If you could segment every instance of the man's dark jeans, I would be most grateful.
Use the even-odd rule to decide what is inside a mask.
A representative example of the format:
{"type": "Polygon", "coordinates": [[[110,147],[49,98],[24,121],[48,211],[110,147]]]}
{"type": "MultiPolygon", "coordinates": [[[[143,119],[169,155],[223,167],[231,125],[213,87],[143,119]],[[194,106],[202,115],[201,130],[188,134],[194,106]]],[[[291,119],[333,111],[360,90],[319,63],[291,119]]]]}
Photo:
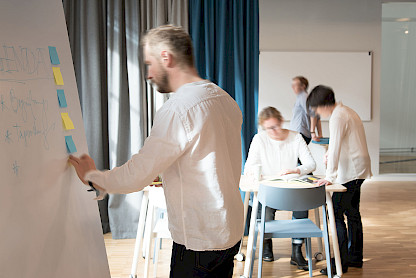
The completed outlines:
{"type": "Polygon", "coordinates": [[[361,264],[363,259],[363,230],[359,208],[360,206],[360,198],[361,186],[364,181],[363,179],[356,179],[343,185],[347,188],[347,192],[337,193],[333,193],[332,198],[333,202],[336,226],[343,269],[348,269],[348,262],[361,264]],[[344,219],[344,213],[347,218],[348,230],[344,219]]]}
{"type": "Polygon", "coordinates": [[[240,243],[240,240],[236,245],[226,250],[210,251],[194,251],[188,249],[183,245],[173,242],[171,261],[170,278],[191,278],[195,277],[202,278],[231,278],[233,274],[234,262],[233,263],[234,257],[238,252],[240,243]]]}

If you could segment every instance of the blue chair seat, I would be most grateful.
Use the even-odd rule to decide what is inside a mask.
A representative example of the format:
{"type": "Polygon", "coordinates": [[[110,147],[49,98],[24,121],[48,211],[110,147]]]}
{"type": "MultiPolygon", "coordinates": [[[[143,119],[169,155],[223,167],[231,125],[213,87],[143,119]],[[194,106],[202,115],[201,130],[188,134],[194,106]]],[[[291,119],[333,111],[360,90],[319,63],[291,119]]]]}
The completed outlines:
{"type": "Polygon", "coordinates": [[[265,222],[265,232],[264,236],[267,238],[300,238],[319,237],[323,237],[322,231],[309,219],[297,219],[295,220],[274,220],[265,222]]]}

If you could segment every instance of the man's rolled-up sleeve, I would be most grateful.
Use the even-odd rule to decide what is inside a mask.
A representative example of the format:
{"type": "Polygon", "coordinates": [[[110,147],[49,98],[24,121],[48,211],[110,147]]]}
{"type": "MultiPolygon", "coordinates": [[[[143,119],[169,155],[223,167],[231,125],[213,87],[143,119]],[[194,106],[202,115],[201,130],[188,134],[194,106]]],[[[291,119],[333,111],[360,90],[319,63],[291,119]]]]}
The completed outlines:
{"type": "MultiPolygon", "coordinates": [[[[186,120],[176,113],[162,108],[156,115],[150,136],[146,140],[141,150],[122,166],[106,171],[97,171],[99,170],[89,171],[84,178],[105,189],[106,193],[115,194],[113,193],[125,194],[141,190],[152,182],[155,177],[161,173],[176,161],[183,153],[186,149],[190,140],[188,137],[189,132],[187,129],[186,120]]],[[[101,196],[104,193],[100,192],[101,196]]]]}

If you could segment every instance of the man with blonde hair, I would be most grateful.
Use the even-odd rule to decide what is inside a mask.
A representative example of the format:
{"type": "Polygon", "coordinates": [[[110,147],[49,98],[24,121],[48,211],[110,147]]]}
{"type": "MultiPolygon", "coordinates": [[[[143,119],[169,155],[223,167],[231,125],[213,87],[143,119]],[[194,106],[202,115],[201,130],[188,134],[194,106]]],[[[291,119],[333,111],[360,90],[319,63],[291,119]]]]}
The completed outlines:
{"type": "Polygon", "coordinates": [[[147,71],[147,79],[161,93],[176,92],[156,113],[150,136],[146,140],[142,149],[125,164],[109,171],[97,171],[91,158],[86,155],[79,158],[70,156],[70,160],[82,181],[95,187],[100,193],[128,193],[141,190],[153,181],[154,177],[161,173],[169,218],[169,227],[173,240],[170,277],[233,277],[233,258],[238,251],[239,242],[243,232],[243,206],[238,186],[241,173],[241,134],[242,115],[237,103],[223,90],[213,83],[200,78],[194,65],[192,42],[188,34],[181,28],[173,26],[162,26],[151,30],[147,33],[142,43],[147,71]]]}

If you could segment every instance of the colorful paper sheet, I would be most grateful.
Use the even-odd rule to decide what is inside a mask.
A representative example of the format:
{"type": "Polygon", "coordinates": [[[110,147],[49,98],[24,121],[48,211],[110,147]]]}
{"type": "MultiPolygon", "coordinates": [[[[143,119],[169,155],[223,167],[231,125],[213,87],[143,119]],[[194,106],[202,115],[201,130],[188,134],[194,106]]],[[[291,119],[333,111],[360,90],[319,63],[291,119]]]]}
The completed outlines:
{"type": "Polygon", "coordinates": [[[62,75],[59,67],[52,67],[55,81],[56,85],[64,85],[64,83],[62,75]]]}
{"type": "Polygon", "coordinates": [[[75,128],[72,121],[69,116],[68,113],[61,113],[62,120],[64,129],[66,130],[70,130],[75,129],[75,128]]]}
{"type": "Polygon", "coordinates": [[[49,48],[49,52],[51,63],[51,64],[56,65],[60,64],[59,58],[57,52],[56,47],[51,46],[47,47],[49,48]]]}
{"type": "Polygon", "coordinates": [[[57,94],[59,105],[62,108],[66,108],[67,106],[66,98],[65,95],[64,90],[57,90],[57,94]]]}
{"type": "Polygon", "coordinates": [[[72,154],[73,153],[77,152],[77,150],[74,142],[72,136],[65,136],[65,140],[68,153],[72,154]]]}

